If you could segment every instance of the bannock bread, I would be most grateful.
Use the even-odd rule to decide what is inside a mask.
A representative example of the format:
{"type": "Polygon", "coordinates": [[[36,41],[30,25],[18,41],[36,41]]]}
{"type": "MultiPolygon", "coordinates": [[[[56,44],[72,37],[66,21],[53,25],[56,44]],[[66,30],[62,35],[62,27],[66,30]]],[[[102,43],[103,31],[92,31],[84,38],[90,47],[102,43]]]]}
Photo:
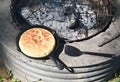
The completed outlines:
{"type": "Polygon", "coordinates": [[[19,42],[19,46],[22,52],[26,55],[30,57],[38,58],[39,57],[45,57],[49,55],[54,49],[56,41],[55,43],[55,39],[52,33],[45,29],[41,28],[31,28],[22,33],[22,35],[20,37],[19,42]]]}

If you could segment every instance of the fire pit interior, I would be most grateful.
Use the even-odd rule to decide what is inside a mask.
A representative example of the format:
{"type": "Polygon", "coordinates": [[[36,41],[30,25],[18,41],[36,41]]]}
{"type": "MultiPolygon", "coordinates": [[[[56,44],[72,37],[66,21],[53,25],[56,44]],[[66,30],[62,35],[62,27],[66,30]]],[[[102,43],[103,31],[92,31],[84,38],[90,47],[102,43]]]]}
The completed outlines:
{"type": "Polygon", "coordinates": [[[93,36],[98,34],[106,29],[111,21],[112,16],[110,7],[109,0],[70,0],[29,0],[23,1],[25,0],[13,0],[12,2],[11,9],[11,13],[14,21],[17,26],[16,27],[16,28],[21,29],[23,29],[30,25],[41,25],[46,26],[54,30],[55,30],[59,37],[63,38],[68,41],[78,41],[91,38],[93,36]]]}

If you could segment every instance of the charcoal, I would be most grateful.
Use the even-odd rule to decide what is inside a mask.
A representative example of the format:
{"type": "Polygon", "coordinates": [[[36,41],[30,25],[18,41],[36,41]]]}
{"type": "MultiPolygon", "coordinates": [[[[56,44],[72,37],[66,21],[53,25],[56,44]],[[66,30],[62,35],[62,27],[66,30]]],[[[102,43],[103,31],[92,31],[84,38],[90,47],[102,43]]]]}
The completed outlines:
{"type": "Polygon", "coordinates": [[[27,7],[22,8],[21,11],[21,15],[32,25],[43,25],[48,27],[54,30],[55,30],[59,37],[60,36],[62,38],[73,40],[75,39],[79,39],[83,37],[85,37],[85,33],[79,33],[80,29],[83,29],[85,25],[86,26],[88,30],[89,29],[93,27],[96,23],[96,15],[89,5],[84,5],[76,4],[76,6],[74,0],[52,0],[48,1],[51,3],[47,3],[48,0],[42,0],[45,2],[40,1],[40,5],[37,5],[31,8],[27,7]],[[75,25],[74,25],[77,19],[78,23],[77,24],[77,30],[76,28],[70,29],[70,25],[71,27],[73,24],[73,28],[75,25]],[[57,3],[58,2],[60,3],[57,3]]]}

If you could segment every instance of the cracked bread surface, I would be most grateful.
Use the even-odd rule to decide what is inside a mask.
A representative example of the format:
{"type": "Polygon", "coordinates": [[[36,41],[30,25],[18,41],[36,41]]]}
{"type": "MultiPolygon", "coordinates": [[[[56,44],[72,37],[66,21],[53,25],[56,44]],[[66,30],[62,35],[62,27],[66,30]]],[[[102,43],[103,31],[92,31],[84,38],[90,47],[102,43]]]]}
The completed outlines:
{"type": "Polygon", "coordinates": [[[19,46],[21,50],[24,54],[28,56],[37,58],[38,57],[44,57],[48,55],[54,50],[55,44],[55,39],[52,33],[45,29],[41,28],[31,28],[22,33],[22,35],[20,37],[19,42],[19,46]]]}

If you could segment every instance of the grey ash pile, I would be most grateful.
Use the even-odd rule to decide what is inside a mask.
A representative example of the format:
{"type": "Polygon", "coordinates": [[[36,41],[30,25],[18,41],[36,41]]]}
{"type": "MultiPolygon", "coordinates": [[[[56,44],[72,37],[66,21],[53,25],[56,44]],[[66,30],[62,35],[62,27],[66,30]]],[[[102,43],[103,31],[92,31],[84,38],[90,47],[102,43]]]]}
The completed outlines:
{"type": "Polygon", "coordinates": [[[87,4],[80,4],[83,2],[78,2],[74,0],[38,0],[37,3],[34,2],[31,7],[27,6],[21,9],[21,13],[24,18],[32,25],[43,25],[51,28],[55,30],[60,37],[63,38],[73,40],[75,40],[83,38],[89,36],[88,29],[90,29],[96,26],[96,19],[97,19],[95,11],[94,13],[94,9],[93,5],[87,4]]]}

